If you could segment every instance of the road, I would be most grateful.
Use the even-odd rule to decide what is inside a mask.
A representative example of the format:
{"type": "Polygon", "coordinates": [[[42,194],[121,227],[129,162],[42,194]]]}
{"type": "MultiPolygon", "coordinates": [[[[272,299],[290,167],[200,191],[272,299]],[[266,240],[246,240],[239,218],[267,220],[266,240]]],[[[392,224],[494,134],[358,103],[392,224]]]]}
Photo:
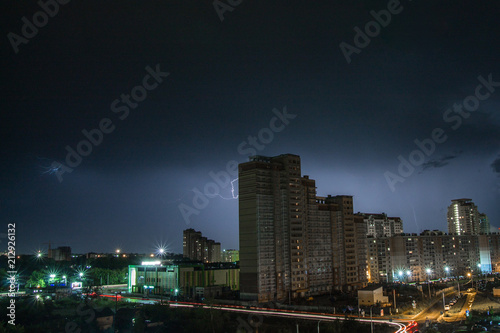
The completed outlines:
{"type": "MultiPolygon", "coordinates": [[[[172,307],[204,308],[205,309],[218,309],[218,310],[267,316],[292,317],[308,320],[323,321],[346,320],[345,316],[335,316],[330,314],[288,310],[238,306],[226,305],[218,305],[214,304],[210,305],[199,303],[184,302],[164,301],[165,303],[172,307]]],[[[382,324],[395,327],[395,333],[407,332],[413,326],[410,320],[394,320],[392,321],[380,319],[359,318],[353,316],[352,319],[366,323],[382,324]]],[[[146,299],[138,297],[122,296],[118,299],[145,304],[158,303],[159,300],[146,299]]],[[[115,298],[115,295],[107,294],[109,295],[101,295],[106,297],[115,298]]]]}
{"type": "Polygon", "coordinates": [[[466,310],[470,310],[474,301],[474,300],[476,293],[474,292],[475,293],[470,293],[466,294],[467,296],[466,300],[459,312],[454,313],[450,311],[448,312],[448,316],[444,317],[443,315],[442,320],[448,323],[453,322],[462,321],[460,320],[465,320],[466,316],[466,310]]]}

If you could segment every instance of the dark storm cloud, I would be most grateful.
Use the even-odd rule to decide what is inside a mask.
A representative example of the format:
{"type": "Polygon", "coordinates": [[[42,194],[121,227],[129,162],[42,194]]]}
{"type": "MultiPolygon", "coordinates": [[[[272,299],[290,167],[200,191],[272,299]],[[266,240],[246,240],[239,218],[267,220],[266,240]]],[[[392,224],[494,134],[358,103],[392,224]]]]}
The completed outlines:
{"type": "Polygon", "coordinates": [[[430,160],[422,164],[422,172],[425,170],[436,168],[440,168],[445,166],[449,164],[452,160],[458,157],[462,152],[461,151],[456,153],[443,156],[439,158],[430,160]]]}
{"type": "Polygon", "coordinates": [[[492,168],[494,172],[500,174],[500,157],[498,157],[491,165],[492,168]]]}
{"type": "MultiPolygon", "coordinates": [[[[493,220],[500,218],[496,203],[499,194],[487,192],[489,178],[499,174],[499,158],[491,166],[495,173],[470,173],[477,166],[491,165],[491,157],[498,154],[500,90],[496,91],[454,132],[443,120],[443,112],[475,91],[478,76],[492,74],[495,81],[500,81],[498,2],[456,1],[447,0],[438,2],[400,1],[404,8],[348,65],[338,45],[344,40],[352,44],[356,26],[362,27],[374,17],[369,13],[387,8],[388,0],[348,2],[244,1],[220,20],[211,1],[100,1],[70,2],[15,54],[6,37],[9,32],[21,33],[24,15],[29,20],[41,7],[35,2],[2,2],[4,19],[0,21],[0,31],[5,41],[0,47],[2,74],[0,81],[2,152],[0,199],[3,222],[19,221],[20,251],[31,252],[30,243],[52,240],[80,251],[111,251],[116,244],[129,244],[134,251],[149,251],[153,234],[163,235],[181,253],[182,228],[193,227],[228,247],[238,247],[238,201],[215,198],[187,226],[178,210],[178,203],[193,204],[193,188],[201,188],[211,181],[210,172],[221,172],[229,160],[246,161],[248,156],[238,153],[238,145],[269,125],[273,108],[286,108],[298,117],[258,153],[265,155],[292,153],[302,155],[303,172],[318,180],[318,194],[354,194],[357,210],[386,212],[405,219],[405,231],[414,232],[446,223],[441,211],[453,197],[472,197],[493,220]],[[66,144],[74,148],[84,137],[81,130],[93,130],[102,118],[113,117],[111,103],[141,82],[145,67],[157,64],[172,75],[132,111],[126,121],[116,121],[116,128],[60,185],[51,174],[42,174],[53,160],[66,160],[66,144]],[[428,138],[436,127],[443,127],[449,139],[439,146],[421,170],[434,170],[410,177],[393,193],[389,191],[382,174],[398,167],[397,155],[407,155],[416,148],[414,140],[428,138]]],[[[232,196],[229,187],[221,190],[222,197],[232,196]]]]}

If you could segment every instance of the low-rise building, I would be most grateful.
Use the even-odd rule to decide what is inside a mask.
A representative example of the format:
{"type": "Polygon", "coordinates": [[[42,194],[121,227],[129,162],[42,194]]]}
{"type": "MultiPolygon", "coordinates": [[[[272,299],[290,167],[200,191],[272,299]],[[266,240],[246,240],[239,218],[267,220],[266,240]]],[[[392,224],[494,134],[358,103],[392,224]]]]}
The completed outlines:
{"type": "Polygon", "coordinates": [[[388,303],[388,296],[383,296],[383,286],[371,285],[359,290],[358,291],[358,305],[363,306],[382,305],[388,303]]]}
{"type": "Polygon", "coordinates": [[[208,288],[209,292],[218,296],[217,290],[229,290],[234,291],[239,290],[239,268],[234,263],[208,264],[189,262],[149,261],[151,262],[143,262],[142,265],[129,265],[128,288],[129,292],[138,293],[147,293],[168,296],[175,296],[182,295],[190,297],[194,297],[201,292],[199,288],[208,288]],[[221,287],[219,289],[212,287],[221,287]]]}

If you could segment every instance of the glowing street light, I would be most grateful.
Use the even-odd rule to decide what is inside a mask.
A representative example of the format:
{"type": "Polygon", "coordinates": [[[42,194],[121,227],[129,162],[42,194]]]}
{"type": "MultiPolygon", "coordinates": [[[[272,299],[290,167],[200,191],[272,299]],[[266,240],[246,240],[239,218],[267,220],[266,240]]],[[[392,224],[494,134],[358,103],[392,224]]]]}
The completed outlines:
{"type": "Polygon", "coordinates": [[[431,298],[430,285],[430,276],[432,272],[432,271],[429,267],[428,269],[427,267],[426,272],[428,275],[428,285],[429,299],[431,298]]]}

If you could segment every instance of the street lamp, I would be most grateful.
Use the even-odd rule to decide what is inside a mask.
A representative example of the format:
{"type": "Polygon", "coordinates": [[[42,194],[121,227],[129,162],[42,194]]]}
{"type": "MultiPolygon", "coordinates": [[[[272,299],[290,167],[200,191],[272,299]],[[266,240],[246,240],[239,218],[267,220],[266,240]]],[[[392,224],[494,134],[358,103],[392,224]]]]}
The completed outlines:
{"type": "Polygon", "coordinates": [[[430,276],[432,272],[433,271],[429,268],[427,268],[426,271],[428,275],[428,286],[429,298],[431,298],[430,285],[430,276]]]}

